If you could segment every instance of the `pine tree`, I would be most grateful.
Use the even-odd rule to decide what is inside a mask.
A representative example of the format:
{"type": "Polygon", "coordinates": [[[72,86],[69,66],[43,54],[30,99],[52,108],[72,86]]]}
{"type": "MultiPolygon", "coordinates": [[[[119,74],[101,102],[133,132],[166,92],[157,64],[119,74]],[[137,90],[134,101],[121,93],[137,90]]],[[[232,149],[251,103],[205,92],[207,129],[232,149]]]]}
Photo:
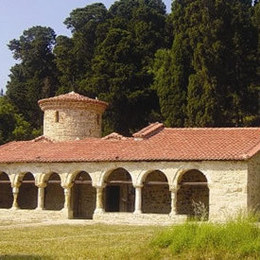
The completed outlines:
{"type": "Polygon", "coordinates": [[[101,37],[99,27],[105,20],[107,16],[107,10],[105,6],[99,2],[95,4],[89,5],[83,8],[78,8],[72,11],[64,23],[72,33],[72,37],[60,36],[57,37],[57,43],[54,50],[56,57],[56,62],[59,73],[59,80],[60,82],[59,93],[64,93],[73,90],[80,91],[80,83],[82,79],[84,79],[91,68],[91,61],[94,55],[95,48],[98,43],[98,38],[101,37]]]}
{"type": "Polygon", "coordinates": [[[54,60],[54,56],[52,52],[56,36],[53,29],[39,26],[36,26],[24,31],[22,36],[17,40],[15,39],[9,42],[9,48],[13,53],[14,58],[20,62],[12,67],[11,70],[10,80],[7,85],[7,96],[15,107],[17,107],[19,113],[23,115],[26,121],[30,121],[34,128],[40,128],[42,125],[42,114],[38,106],[37,101],[42,98],[53,96],[57,89],[57,72],[54,60]]]}
{"type": "Polygon", "coordinates": [[[165,6],[160,0],[144,1],[121,0],[112,5],[108,12],[108,18],[99,29],[107,30],[103,39],[96,48],[95,55],[93,58],[91,70],[86,74],[86,78],[80,84],[82,93],[91,96],[96,96],[109,102],[110,106],[104,117],[104,129],[105,133],[116,131],[122,134],[128,135],[146,125],[151,120],[152,120],[158,109],[158,101],[155,93],[150,87],[153,79],[149,71],[154,55],[155,51],[165,45],[165,21],[166,19],[165,6]]]}
{"type": "Polygon", "coordinates": [[[197,0],[193,1],[186,0],[180,1],[176,0],[173,4],[172,16],[174,36],[173,46],[170,50],[166,50],[163,56],[161,51],[157,56],[153,72],[155,76],[154,86],[160,99],[161,110],[167,124],[174,126],[236,126],[249,124],[257,113],[257,89],[253,86],[256,76],[256,66],[257,34],[251,20],[251,1],[234,0],[228,1],[221,0],[217,1],[212,0],[206,1],[197,0]]]}

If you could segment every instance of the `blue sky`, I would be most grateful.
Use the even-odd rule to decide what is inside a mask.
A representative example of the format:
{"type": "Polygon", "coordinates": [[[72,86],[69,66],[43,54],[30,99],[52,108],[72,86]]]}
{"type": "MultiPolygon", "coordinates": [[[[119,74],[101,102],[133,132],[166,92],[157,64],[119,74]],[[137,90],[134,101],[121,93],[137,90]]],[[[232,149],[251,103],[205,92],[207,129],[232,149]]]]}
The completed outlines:
{"type": "MultiPolygon", "coordinates": [[[[2,87],[5,91],[5,86],[9,78],[10,68],[17,62],[13,59],[11,51],[6,47],[10,40],[17,39],[22,35],[23,31],[35,25],[48,26],[54,29],[57,35],[69,35],[69,30],[67,30],[63,22],[69,15],[72,10],[78,8],[97,2],[103,2],[108,9],[113,2],[116,2],[112,0],[99,0],[101,1],[93,0],[0,0],[0,77],[0,90],[2,87]]],[[[171,0],[167,0],[163,2],[166,4],[168,12],[170,11],[171,0]]]]}

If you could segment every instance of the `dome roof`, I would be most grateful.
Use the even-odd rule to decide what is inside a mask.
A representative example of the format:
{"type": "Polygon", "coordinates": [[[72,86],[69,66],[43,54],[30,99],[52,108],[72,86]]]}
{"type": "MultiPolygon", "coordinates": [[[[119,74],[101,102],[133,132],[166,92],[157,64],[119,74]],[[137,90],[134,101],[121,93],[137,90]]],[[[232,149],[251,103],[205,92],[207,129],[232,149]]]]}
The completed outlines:
{"type": "Polygon", "coordinates": [[[85,107],[90,108],[91,106],[98,107],[103,110],[107,109],[108,103],[101,101],[97,99],[93,99],[79,94],[72,91],[72,92],[65,94],[49,98],[39,100],[38,103],[40,107],[43,111],[47,109],[51,109],[59,107],[70,107],[72,104],[77,107],[83,108],[85,107]]]}

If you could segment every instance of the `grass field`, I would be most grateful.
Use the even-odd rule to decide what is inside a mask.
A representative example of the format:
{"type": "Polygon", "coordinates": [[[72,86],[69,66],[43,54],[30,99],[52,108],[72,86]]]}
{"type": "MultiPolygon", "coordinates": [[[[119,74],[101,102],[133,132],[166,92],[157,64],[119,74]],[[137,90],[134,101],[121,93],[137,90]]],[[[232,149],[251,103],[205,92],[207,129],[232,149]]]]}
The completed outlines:
{"type": "Polygon", "coordinates": [[[51,226],[1,229],[0,232],[0,259],[139,259],[143,259],[142,248],[147,246],[150,240],[160,228],[156,227],[128,226],[104,225],[61,225],[57,226],[51,226]]]}
{"type": "Polygon", "coordinates": [[[138,259],[200,259],[215,260],[260,259],[260,229],[255,224],[245,220],[239,221],[232,221],[226,224],[219,225],[207,223],[188,223],[171,227],[126,226],[114,225],[61,225],[15,228],[0,228],[0,259],[138,259]]]}

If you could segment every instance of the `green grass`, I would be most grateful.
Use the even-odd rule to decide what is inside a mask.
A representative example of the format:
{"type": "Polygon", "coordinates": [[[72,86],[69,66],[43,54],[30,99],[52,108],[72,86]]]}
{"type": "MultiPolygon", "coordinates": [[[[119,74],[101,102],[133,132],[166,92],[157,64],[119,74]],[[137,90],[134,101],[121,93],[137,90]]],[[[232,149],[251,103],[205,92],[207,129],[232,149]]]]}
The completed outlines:
{"type": "Polygon", "coordinates": [[[10,227],[0,229],[0,259],[136,259],[217,259],[232,259],[260,259],[260,228],[249,220],[240,219],[223,224],[219,224],[188,222],[184,224],[170,227],[127,226],[113,225],[67,225],[28,227],[20,228],[16,227],[12,228],[10,227]]]}
{"type": "Polygon", "coordinates": [[[142,248],[148,245],[149,242],[156,232],[158,232],[159,227],[126,226],[108,225],[61,225],[57,226],[50,226],[0,229],[0,259],[143,259],[142,252],[142,248]]]}
{"type": "Polygon", "coordinates": [[[157,255],[161,257],[168,256],[176,257],[176,259],[246,259],[260,259],[260,228],[254,223],[247,219],[237,219],[224,224],[220,224],[188,222],[182,225],[171,227],[158,234],[152,241],[151,246],[157,249],[157,255]]]}

